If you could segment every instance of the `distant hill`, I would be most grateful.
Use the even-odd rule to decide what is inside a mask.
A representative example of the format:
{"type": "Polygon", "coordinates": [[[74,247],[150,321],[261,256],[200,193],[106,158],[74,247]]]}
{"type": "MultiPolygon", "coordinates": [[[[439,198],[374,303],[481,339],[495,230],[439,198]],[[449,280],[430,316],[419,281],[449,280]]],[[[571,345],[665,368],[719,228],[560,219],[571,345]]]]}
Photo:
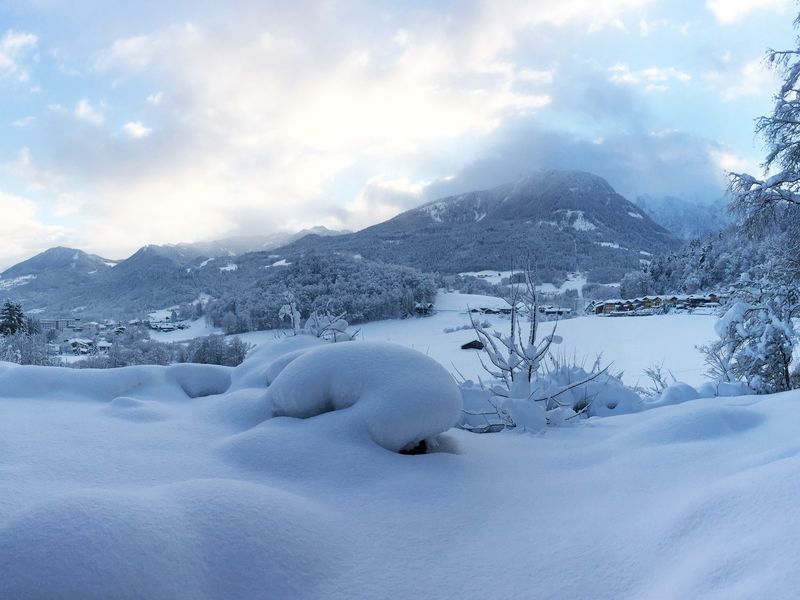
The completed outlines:
{"type": "Polygon", "coordinates": [[[712,233],[720,231],[733,222],[727,207],[728,203],[726,199],[722,198],[712,202],[695,202],[672,197],[666,197],[656,198],[648,196],[636,198],[635,203],[654,221],[681,239],[688,240],[699,238],[712,233]]]}
{"type": "Polygon", "coordinates": [[[620,195],[602,178],[584,171],[540,171],[509,184],[432,201],[381,223],[355,233],[329,238],[309,236],[271,252],[289,259],[310,252],[346,252],[377,260],[447,273],[488,269],[507,269],[513,260],[530,251],[535,257],[540,277],[547,281],[573,271],[587,271],[590,280],[600,282],[618,281],[625,272],[637,267],[650,256],[675,250],[681,243],[678,238],[657,224],[641,209],[620,195]]]}
{"type": "Polygon", "coordinates": [[[190,255],[209,257],[235,256],[249,252],[270,250],[291,243],[308,235],[316,235],[324,237],[340,235],[350,233],[349,231],[343,231],[331,230],[322,226],[316,226],[296,232],[278,232],[261,235],[237,236],[212,241],[176,244],[175,246],[190,255]]]}

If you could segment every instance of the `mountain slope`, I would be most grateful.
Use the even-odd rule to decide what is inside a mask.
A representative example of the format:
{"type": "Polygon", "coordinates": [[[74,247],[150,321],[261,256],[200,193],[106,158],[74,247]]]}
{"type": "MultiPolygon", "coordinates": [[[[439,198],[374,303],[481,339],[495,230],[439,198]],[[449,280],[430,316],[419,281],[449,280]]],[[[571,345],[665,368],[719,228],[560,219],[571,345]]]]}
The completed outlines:
{"type": "Polygon", "coordinates": [[[570,271],[587,271],[593,281],[617,281],[627,271],[638,266],[649,256],[675,250],[681,243],[676,237],[654,222],[638,207],[615,192],[605,180],[593,174],[576,171],[543,171],[509,184],[437,200],[403,213],[392,219],[352,234],[329,238],[309,236],[273,252],[287,258],[312,251],[356,253],[368,258],[413,266],[424,269],[450,273],[484,269],[505,268],[529,252],[534,255],[541,278],[559,277],[570,271]]]}
{"type": "Polygon", "coordinates": [[[657,223],[681,239],[688,240],[697,238],[720,231],[733,221],[725,199],[720,199],[710,203],[694,202],[672,197],[655,198],[646,196],[636,198],[636,204],[657,223]]]}

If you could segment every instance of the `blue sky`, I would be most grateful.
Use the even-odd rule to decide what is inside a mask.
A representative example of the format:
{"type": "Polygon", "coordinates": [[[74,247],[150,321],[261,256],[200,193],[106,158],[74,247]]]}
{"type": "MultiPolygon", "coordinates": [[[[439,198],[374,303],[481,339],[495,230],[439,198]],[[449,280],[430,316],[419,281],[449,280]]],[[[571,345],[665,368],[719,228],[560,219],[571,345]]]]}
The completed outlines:
{"type": "Polygon", "coordinates": [[[0,268],[55,244],[76,246],[113,258],[124,257],[143,244],[199,240],[316,225],[356,229],[384,219],[433,197],[498,184],[541,168],[580,168],[602,175],[624,195],[680,196],[704,202],[722,195],[725,170],[757,170],[763,150],[753,133],[753,119],[769,110],[778,79],[761,62],[767,47],[794,47],[797,6],[790,0],[574,0],[399,2],[304,0],[297,2],[114,2],[37,0],[0,2],[0,242],[0,268]]]}

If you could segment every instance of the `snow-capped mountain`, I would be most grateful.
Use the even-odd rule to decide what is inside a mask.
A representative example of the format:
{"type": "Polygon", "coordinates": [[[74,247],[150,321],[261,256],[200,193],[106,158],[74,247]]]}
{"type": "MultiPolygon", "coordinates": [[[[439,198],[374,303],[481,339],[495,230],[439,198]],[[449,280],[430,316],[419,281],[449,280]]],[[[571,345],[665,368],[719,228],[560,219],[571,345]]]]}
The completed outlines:
{"type": "Polygon", "coordinates": [[[675,249],[681,244],[676,237],[657,224],[641,209],[620,195],[601,177],[586,172],[553,170],[538,172],[514,182],[493,188],[435,200],[356,233],[326,239],[310,236],[273,252],[289,257],[314,250],[352,252],[370,258],[448,273],[508,267],[512,261],[528,253],[532,254],[541,273],[558,277],[572,271],[587,271],[595,281],[614,281],[649,257],[675,249]]]}

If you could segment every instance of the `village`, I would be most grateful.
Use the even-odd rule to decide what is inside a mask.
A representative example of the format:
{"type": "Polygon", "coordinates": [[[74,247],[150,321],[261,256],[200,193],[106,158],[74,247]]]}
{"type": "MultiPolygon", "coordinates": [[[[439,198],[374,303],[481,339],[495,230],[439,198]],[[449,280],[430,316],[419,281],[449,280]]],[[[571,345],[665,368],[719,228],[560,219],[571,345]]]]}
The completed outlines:
{"type": "Polygon", "coordinates": [[[172,320],[171,316],[167,316],[160,320],[139,319],[133,319],[124,324],[110,319],[83,322],[80,318],[50,319],[42,319],[38,321],[41,332],[47,336],[49,350],[52,354],[83,356],[101,354],[107,354],[114,345],[114,338],[125,333],[130,329],[140,329],[161,332],[168,332],[188,328],[189,324],[184,321],[172,320]]]}
{"type": "Polygon", "coordinates": [[[704,294],[682,295],[673,294],[669,295],[650,295],[628,299],[611,299],[591,302],[586,306],[585,313],[601,316],[619,317],[630,316],[643,316],[661,314],[676,311],[694,312],[702,308],[704,313],[719,309],[726,297],[714,293],[704,294]]]}

